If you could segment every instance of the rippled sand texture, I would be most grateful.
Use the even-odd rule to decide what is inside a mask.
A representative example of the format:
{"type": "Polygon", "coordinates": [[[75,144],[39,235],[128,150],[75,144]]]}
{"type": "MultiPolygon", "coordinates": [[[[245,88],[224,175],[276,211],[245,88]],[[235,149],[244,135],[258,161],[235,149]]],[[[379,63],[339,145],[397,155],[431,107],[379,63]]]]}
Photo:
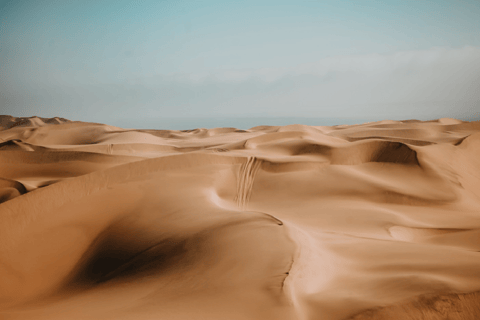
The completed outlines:
{"type": "Polygon", "coordinates": [[[349,126],[319,127],[296,125],[279,127],[261,126],[242,131],[232,128],[202,129],[185,131],[124,129],[101,124],[73,122],[64,119],[18,118],[3,116],[1,120],[0,145],[0,319],[220,319],[225,320],[248,319],[322,319],[480,319],[480,122],[463,122],[452,119],[425,122],[415,121],[385,121],[349,126]]]}

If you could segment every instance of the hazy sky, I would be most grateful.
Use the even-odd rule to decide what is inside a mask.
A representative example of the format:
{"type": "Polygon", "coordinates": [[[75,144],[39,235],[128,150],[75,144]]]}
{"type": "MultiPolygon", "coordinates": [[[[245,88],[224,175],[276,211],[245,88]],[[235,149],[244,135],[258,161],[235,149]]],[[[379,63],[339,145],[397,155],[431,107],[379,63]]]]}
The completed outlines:
{"type": "Polygon", "coordinates": [[[480,0],[316,1],[226,1],[188,1],[60,0],[56,1],[0,0],[0,113],[18,116],[60,116],[76,120],[105,122],[113,124],[128,119],[132,124],[161,117],[284,117],[362,117],[400,119],[415,118],[468,117],[480,112],[480,0]]]}

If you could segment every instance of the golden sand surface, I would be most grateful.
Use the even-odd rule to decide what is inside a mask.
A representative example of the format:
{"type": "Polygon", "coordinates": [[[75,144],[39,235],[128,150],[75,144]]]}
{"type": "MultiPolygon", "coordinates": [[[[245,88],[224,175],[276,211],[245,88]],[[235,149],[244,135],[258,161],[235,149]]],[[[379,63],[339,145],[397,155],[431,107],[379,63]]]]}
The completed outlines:
{"type": "Polygon", "coordinates": [[[245,130],[226,128],[186,130],[144,130],[124,129],[102,124],[69,121],[61,118],[18,118],[0,115],[0,319],[64,320],[97,319],[234,320],[271,319],[275,320],[408,319],[480,319],[480,123],[446,119],[431,121],[384,121],[345,126],[260,126],[245,130]]]}

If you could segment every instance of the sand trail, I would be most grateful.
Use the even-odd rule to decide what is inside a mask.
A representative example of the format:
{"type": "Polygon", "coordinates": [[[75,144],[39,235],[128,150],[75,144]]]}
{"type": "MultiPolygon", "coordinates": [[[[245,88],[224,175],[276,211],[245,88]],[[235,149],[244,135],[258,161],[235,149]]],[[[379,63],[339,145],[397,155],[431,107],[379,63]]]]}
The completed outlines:
{"type": "Polygon", "coordinates": [[[262,164],[262,161],[254,157],[248,157],[245,162],[241,166],[237,180],[237,193],[235,196],[234,200],[240,209],[247,209],[249,199],[250,199],[256,173],[262,164]]]}

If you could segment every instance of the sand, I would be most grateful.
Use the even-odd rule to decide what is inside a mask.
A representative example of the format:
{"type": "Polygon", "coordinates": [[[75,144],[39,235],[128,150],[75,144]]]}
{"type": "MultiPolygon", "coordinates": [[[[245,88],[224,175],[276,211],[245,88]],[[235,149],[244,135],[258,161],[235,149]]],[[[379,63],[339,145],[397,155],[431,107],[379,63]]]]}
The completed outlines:
{"type": "Polygon", "coordinates": [[[232,128],[200,129],[183,131],[124,129],[103,124],[75,122],[60,118],[20,118],[0,116],[0,319],[226,319],[325,320],[356,319],[480,319],[480,123],[446,119],[431,121],[385,121],[346,126],[262,126],[244,130],[232,128]]]}

